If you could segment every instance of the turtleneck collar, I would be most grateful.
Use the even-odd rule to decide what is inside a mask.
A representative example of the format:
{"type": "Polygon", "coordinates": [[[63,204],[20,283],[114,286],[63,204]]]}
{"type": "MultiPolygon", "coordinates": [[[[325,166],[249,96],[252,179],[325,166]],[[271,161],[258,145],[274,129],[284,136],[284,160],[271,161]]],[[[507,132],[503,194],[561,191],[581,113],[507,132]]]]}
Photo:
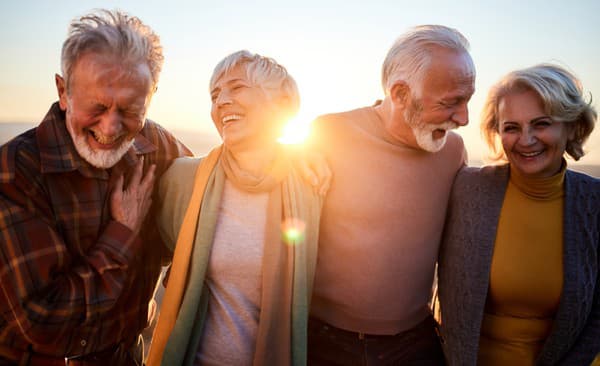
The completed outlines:
{"type": "Polygon", "coordinates": [[[563,159],[560,171],[554,175],[550,177],[541,178],[527,177],[521,174],[511,165],[510,168],[510,182],[515,185],[517,189],[522,192],[528,197],[539,200],[551,200],[564,196],[564,181],[567,165],[566,161],[563,159]]]}

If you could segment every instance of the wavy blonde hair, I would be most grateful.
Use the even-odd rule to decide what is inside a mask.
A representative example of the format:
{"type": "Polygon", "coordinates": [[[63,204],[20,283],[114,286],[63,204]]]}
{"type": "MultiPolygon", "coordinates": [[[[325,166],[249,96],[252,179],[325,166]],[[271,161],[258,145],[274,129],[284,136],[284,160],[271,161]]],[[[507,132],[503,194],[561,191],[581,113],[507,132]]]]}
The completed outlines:
{"type": "Polygon", "coordinates": [[[566,153],[575,160],[579,160],[585,153],[583,149],[584,144],[595,127],[597,112],[591,104],[591,95],[586,101],[581,83],[578,78],[561,66],[550,64],[539,64],[531,67],[513,71],[502,78],[490,89],[482,111],[481,132],[485,141],[491,149],[491,159],[496,160],[507,160],[499,140],[499,130],[498,109],[501,99],[508,94],[529,91],[535,92],[541,100],[545,112],[553,121],[569,123],[569,128],[574,132],[567,142],[566,153]]]}

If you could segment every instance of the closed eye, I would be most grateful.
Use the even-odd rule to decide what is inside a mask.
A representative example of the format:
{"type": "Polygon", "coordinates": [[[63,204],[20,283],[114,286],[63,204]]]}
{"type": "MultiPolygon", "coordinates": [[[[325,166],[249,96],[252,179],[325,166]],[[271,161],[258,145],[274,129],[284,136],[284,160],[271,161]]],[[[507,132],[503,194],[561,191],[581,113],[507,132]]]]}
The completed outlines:
{"type": "Polygon", "coordinates": [[[553,123],[552,121],[547,119],[542,119],[544,120],[537,120],[533,122],[534,127],[537,128],[542,128],[549,127],[553,123]]]}
{"type": "Polygon", "coordinates": [[[502,131],[503,132],[507,133],[514,132],[518,131],[518,126],[514,124],[503,124],[502,131]]]}

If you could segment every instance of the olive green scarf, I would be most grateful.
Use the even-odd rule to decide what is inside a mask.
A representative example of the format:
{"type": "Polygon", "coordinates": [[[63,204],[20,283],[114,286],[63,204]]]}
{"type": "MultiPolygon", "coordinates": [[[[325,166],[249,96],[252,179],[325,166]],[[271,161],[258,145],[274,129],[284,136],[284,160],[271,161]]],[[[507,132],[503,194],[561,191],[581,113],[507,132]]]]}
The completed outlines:
{"type": "Polygon", "coordinates": [[[177,236],[171,272],[146,365],[171,365],[192,364],[200,341],[208,297],[203,284],[214,234],[219,205],[225,179],[229,179],[234,185],[248,192],[269,192],[263,263],[261,309],[253,365],[306,365],[306,327],[316,259],[318,236],[318,226],[322,199],[295,174],[285,149],[280,149],[274,162],[264,175],[255,177],[242,170],[233,157],[223,146],[218,146],[198,163],[198,159],[178,159],[161,180],[160,188],[163,207],[158,221],[164,239],[172,244],[177,236]],[[192,185],[185,177],[197,165],[192,185]],[[296,230],[296,235],[284,235],[288,225],[296,230]]]}

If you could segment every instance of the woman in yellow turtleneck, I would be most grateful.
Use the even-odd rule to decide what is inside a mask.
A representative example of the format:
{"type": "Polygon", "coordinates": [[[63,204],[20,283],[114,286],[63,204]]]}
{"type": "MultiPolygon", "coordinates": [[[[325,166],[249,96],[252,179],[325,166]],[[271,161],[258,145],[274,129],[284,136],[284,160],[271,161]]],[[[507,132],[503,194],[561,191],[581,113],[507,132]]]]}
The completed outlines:
{"type": "Polygon", "coordinates": [[[450,365],[589,365],[600,350],[600,283],[599,279],[600,207],[600,180],[567,169],[565,153],[577,160],[583,155],[582,145],[593,130],[597,113],[584,99],[580,83],[571,73],[555,65],[543,64],[509,73],[491,89],[485,105],[482,124],[484,134],[491,147],[509,162],[504,165],[462,169],[455,179],[439,261],[439,287],[442,333],[447,360],[450,365]],[[501,150],[496,148],[498,141],[502,146],[501,150]]]}

